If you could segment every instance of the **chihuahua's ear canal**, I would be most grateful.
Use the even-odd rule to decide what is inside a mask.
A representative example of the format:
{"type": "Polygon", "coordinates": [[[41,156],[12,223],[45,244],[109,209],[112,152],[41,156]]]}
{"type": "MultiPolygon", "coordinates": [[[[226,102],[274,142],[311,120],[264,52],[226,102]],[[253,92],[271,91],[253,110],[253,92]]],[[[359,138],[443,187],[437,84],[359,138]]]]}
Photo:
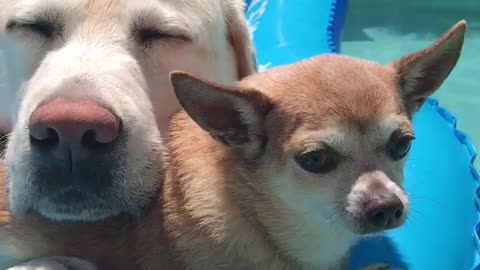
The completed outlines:
{"type": "Polygon", "coordinates": [[[462,50],[466,28],[466,22],[463,20],[456,24],[435,42],[428,47],[420,51],[406,56],[390,64],[395,70],[400,90],[405,102],[406,107],[409,113],[413,114],[420,109],[427,97],[434,93],[448,76],[455,66],[462,50]]]}
{"type": "Polygon", "coordinates": [[[206,81],[183,72],[171,72],[171,81],[176,95],[179,102],[188,115],[203,129],[209,133],[213,138],[229,147],[236,149],[249,157],[253,157],[261,152],[265,140],[264,123],[265,117],[272,107],[272,103],[269,98],[257,90],[240,88],[231,86],[223,86],[206,81]]]}

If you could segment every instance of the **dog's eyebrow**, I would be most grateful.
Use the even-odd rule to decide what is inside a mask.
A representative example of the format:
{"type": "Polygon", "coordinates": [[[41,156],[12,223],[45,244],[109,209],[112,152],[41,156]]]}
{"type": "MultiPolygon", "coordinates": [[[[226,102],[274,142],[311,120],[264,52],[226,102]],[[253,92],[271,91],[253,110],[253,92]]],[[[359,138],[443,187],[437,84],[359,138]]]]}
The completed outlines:
{"type": "Polygon", "coordinates": [[[345,149],[343,149],[345,139],[345,134],[342,130],[334,128],[326,128],[328,129],[319,130],[301,131],[296,137],[294,145],[302,145],[302,149],[297,149],[294,151],[300,151],[315,150],[327,147],[333,149],[341,154],[346,154],[345,149]]]}
{"type": "Polygon", "coordinates": [[[402,117],[401,116],[392,114],[384,118],[381,123],[381,131],[384,137],[383,136],[384,141],[388,141],[390,138],[391,134],[395,132],[400,131],[403,133],[413,133],[412,127],[411,126],[408,121],[402,117]]]}
{"type": "Polygon", "coordinates": [[[7,20],[5,27],[6,30],[13,30],[15,27],[25,25],[32,24],[40,22],[47,22],[59,28],[61,28],[63,24],[63,19],[60,14],[56,10],[48,9],[43,11],[37,12],[34,14],[29,13],[17,15],[7,20]]]}
{"type": "Polygon", "coordinates": [[[152,10],[145,10],[139,11],[132,24],[133,30],[138,30],[144,28],[150,29],[154,29],[169,35],[178,37],[187,41],[192,41],[193,39],[192,31],[190,29],[183,21],[176,17],[172,13],[168,12],[159,12],[157,8],[153,7],[152,10]]]}

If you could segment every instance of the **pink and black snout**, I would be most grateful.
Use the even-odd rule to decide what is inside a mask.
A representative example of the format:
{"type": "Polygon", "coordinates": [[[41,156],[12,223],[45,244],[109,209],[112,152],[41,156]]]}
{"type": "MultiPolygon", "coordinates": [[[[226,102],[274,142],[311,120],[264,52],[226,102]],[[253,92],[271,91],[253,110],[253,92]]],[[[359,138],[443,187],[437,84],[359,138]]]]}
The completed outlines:
{"type": "Polygon", "coordinates": [[[395,228],[399,226],[403,223],[404,219],[404,205],[398,196],[394,194],[388,194],[387,196],[369,201],[365,205],[365,210],[363,216],[361,217],[363,225],[363,229],[365,233],[382,231],[395,228]]]}
{"type": "Polygon", "coordinates": [[[35,110],[30,119],[29,127],[32,146],[39,147],[39,151],[51,151],[56,152],[60,156],[64,154],[65,150],[73,152],[72,158],[78,158],[81,156],[86,156],[96,150],[110,145],[114,143],[120,132],[120,121],[110,110],[98,103],[90,100],[78,100],[54,99],[40,106],[35,110]]]}
{"type": "Polygon", "coordinates": [[[119,142],[122,137],[122,122],[115,113],[104,105],[96,101],[88,99],[74,99],[56,98],[43,103],[36,108],[32,114],[28,126],[30,137],[30,148],[36,172],[41,177],[37,177],[36,185],[42,189],[49,191],[56,191],[67,188],[73,188],[80,190],[100,191],[111,184],[114,167],[118,166],[115,157],[119,142]]]}
{"type": "Polygon", "coordinates": [[[376,171],[377,172],[363,174],[358,180],[347,197],[346,210],[348,220],[350,220],[357,233],[362,234],[376,233],[399,227],[405,222],[408,214],[408,197],[400,185],[393,181],[382,172],[376,171]]]}

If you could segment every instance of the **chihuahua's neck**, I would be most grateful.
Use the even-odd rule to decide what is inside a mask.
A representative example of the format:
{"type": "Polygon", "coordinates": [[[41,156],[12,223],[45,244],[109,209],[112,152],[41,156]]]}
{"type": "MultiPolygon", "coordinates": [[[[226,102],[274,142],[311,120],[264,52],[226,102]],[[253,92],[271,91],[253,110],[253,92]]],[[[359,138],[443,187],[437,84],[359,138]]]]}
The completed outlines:
{"type": "Polygon", "coordinates": [[[173,247],[182,258],[188,258],[199,267],[194,269],[214,269],[219,265],[237,265],[233,269],[255,269],[337,269],[335,263],[325,263],[320,260],[308,259],[317,257],[326,258],[333,255],[339,262],[343,254],[339,256],[340,251],[333,250],[330,245],[337,246],[330,231],[328,240],[323,244],[318,241],[312,242],[309,237],[324,237],[310,232],[302,238],[303,228],[293,232],[288,226],[295,225],[283,222],[286,218],[277,204],[255,189],[251,184],[256,176],[252,169],[245,166],[234,154],[212,138],[185,115],[179,114],[174,119],[168,142],[169,158],[164,188],[163,204],[165,208],[166,228],[172,238],[173,247]],[[313,254],[307,254],[301,248],[311,250],[313,254]],[[282,233],[287,238],[281,238],[282,233]]]}
{"type": "Polygon", "coordinates": [[[168,156],[168,162],[163,194],[163,202],[166,230],[171,238],[170,241],[175,253],[183,259],[190,269],[218,269],[227,264],[229,269],[302,269],[294,267],[278,253],[274,246],[269,242],[264,230],[252,205],[258,203],[258,199],[248,186],[246,177],[249,175],[223,145],[212,138],[185,115],[179,114],[173,119],[175,124],[171,129],[167,140],[168,156]]]}

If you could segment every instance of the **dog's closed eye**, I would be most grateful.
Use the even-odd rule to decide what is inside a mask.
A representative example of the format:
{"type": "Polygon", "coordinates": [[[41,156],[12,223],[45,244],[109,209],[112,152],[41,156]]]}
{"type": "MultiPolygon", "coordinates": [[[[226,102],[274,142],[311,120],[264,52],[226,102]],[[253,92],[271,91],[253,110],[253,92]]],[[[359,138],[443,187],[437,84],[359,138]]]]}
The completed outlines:
{"type": "Polygon", "coordinates": [[[45,19],[23,20],[12,19],[7,22],[6,26],[6,30],[11,32],[14,31],[28,31],[32,33],[37,34],[41,36],[46,39],[52,39],[57,35],[61,34],[62,28],[58,23],[45,19]]]}
{"type": "Polygon", "coordinates": [[[165,39],[183,39],[183,37],[177,36],[164,32],[161,31],[154,28],[144,28],[142,29],[137,29],[136,32],[136,37],[138,42],[142,44],[148,44],[155,41],[165,39]]]}
{"type": "Polygon", "coordinates": [[[64,28],[64,22],[62,17],[59,13],[54,10],[48,10],[43,12],[10,18],[7,22],[5,26],[5,30],[9,32],[14,32],[28,34],[33,34],[45,40],[52,40],[62,35],[64,28]]]}
{"type": "Polygon", "coordinates": [[[135,26],[133,32],[133,36],[137,43],[142,45],[146,47],[151,47],[155,42],[160,41],[183,41],[181,42],[192,41],[189,37],[183,33],[176,31],[168,29],[169,30],[161,30],[154,27],[144,26],[135,26]]]}
{"type": "Polygon", "coordinates": [[[137,44],[148,48],[153,46],[157,42],[191,42],[193,39],[188,26],[185,25],[181,19],[178,19],[174,12],[166,12],[161,8],[156,7],[151,10],[141,10],[136,17],[131,23],[131,36],[137,44]]]}

